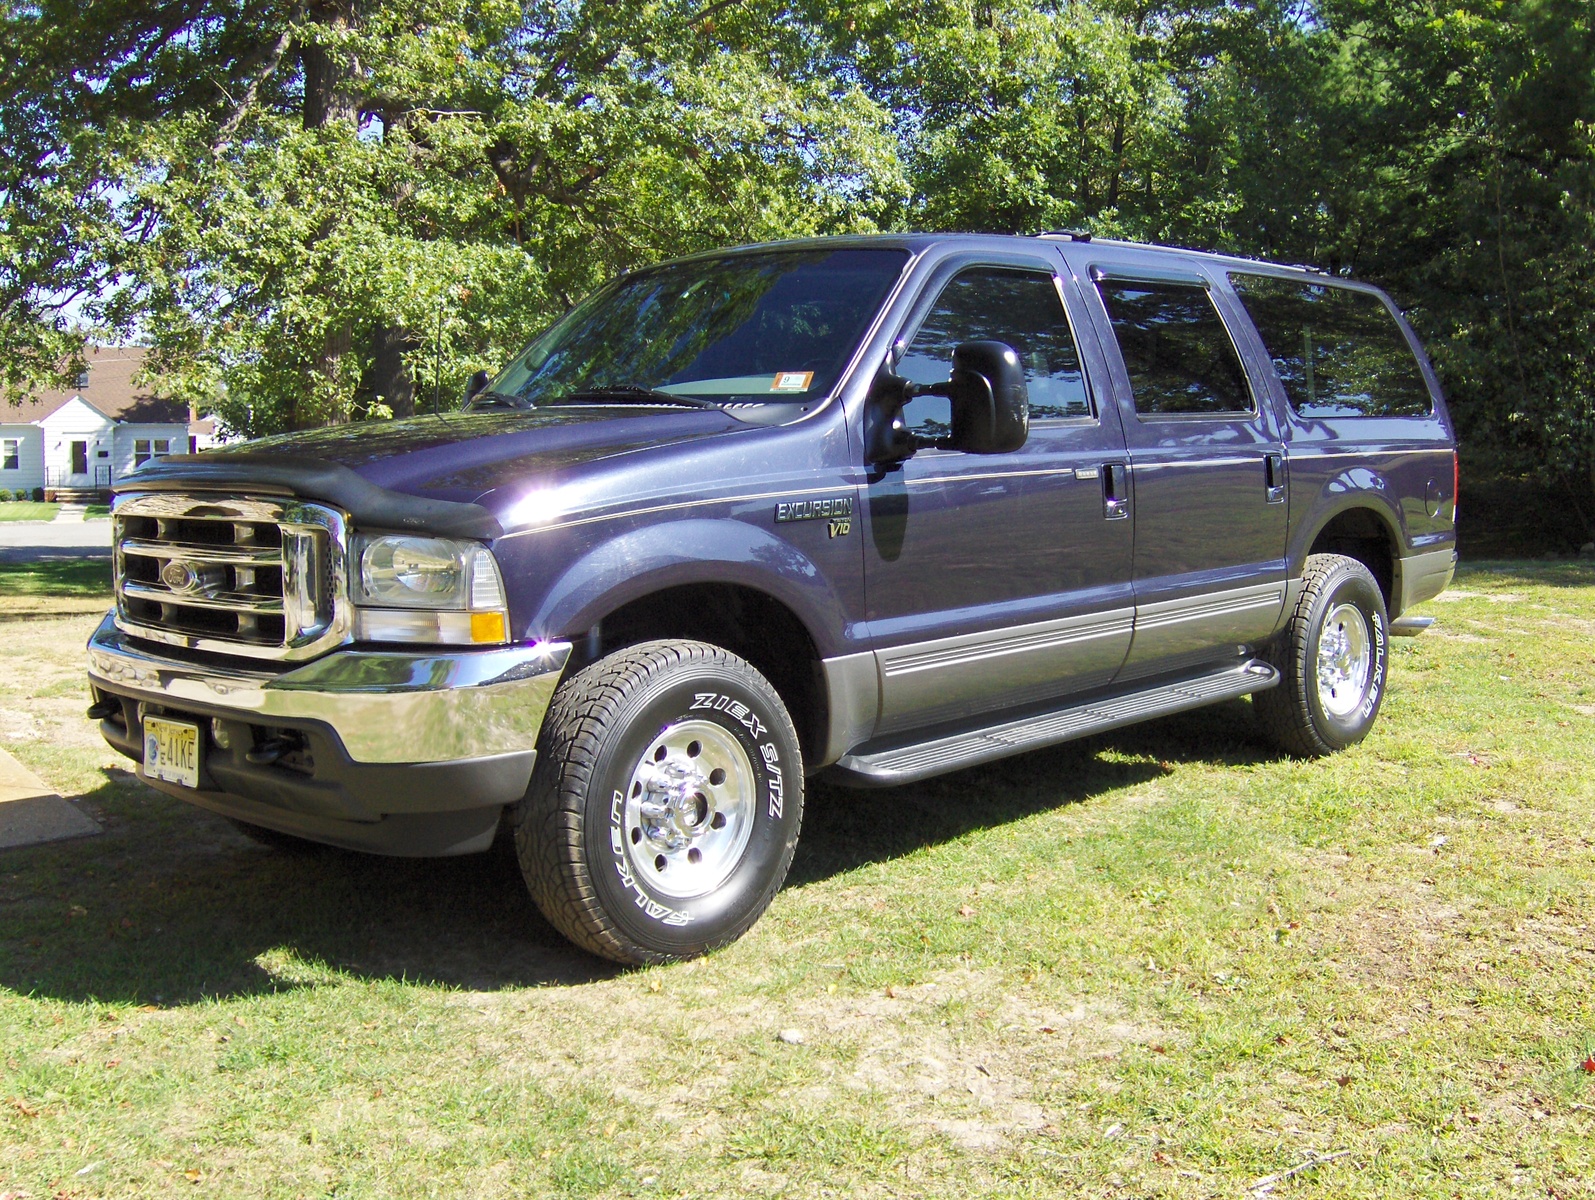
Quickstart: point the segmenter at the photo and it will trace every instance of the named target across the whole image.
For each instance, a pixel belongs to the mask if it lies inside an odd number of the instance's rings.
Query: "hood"
[[[202,457],[215,462],[236,454],[256,461],[276,455],[294,459],[317,459],[347,467],[377,487],[434,499],[473,503],[503,485],[527,482],[601,460],[650,448],[696,441],[748,426],[721,411],[637,406],[563,407],[522,412],[457,412],[386,422],[367,422],[274,436],[206,452]]]

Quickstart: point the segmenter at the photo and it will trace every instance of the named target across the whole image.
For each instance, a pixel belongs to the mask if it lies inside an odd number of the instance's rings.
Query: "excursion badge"
[[[775,523],[817,520],[828,520],[829,537],[833,538],[850,534],[853,508],[853,498],[849,496],[783,502],[776,505]]]

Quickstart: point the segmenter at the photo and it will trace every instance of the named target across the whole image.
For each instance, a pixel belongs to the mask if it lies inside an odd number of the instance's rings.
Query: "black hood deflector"
[[[413,496],[377,486],[348,467],[316,458],[276,454],[237,453],[222,455],[170,455],[150,462],[122,480],[117,492],[212,492],[278,495],[334,504],[347,513],[361,529],[390,529],[489,540],[499,537],[504,530],[491,512],[477,504]]]

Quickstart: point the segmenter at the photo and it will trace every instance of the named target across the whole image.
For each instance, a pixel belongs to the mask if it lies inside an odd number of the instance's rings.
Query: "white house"
[[[88,367],[71,390],[44,392],[24,404],[0,410],[0,490],[109,491],[122,477],[151,457],[203,448],[216,442],[213,421],[195,421],[186,405],[153,396],[132,384],[147,351],[140,347],[90,347],[86,355]]]

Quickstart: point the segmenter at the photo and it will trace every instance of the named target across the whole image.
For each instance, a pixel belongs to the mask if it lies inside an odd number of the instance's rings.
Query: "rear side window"
[[[1237,273],[1230,276],[1263,341],[1294,410],[1300,416],[1424,416],[1432,412],[1432,401],[1420,367],[1393,314],[1376,295],[1330,284]]]
[[[1254,406],[1240,358],[1206,288],[1198,284],[1104,280],[1097,283],[1129,375],[1135,409],[1141,415],[1215,415],[1252,412]]]
[[[1092,411],[1076,345],[1052,274],[1044,272],[982,267],[963,270],[946,285],[896,367],[899,375],[915,383],[935,383],[948,379],[954,348],[963,341],[996,340],[1011,346],[1024,364],[1031,420],[1090,417]],[[915,431],[926,436],[943,436],[950,431],[950,403],[944,398],[928,397],[916,399],[905,413]]]

